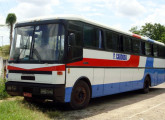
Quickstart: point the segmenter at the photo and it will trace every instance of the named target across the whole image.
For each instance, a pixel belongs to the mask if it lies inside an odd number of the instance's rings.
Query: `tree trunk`
[[[11,24],[10,27],[10,47],[11,49],[12,40],[12,36],[13,28],[13,24]]]

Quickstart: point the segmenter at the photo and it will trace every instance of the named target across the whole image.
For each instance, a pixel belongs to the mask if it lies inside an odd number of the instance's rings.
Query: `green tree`
[[[17,18],[15,14],[13,13],[9,13],[7,16],[6,21],[6,25],[7,23],[10,28],[10,46],[12,42],[12,36],[14,23],[16,22]]]
[[[139,31],[137,26],[134,27],[132,27],[129,31],[136,34],[141,35],[140,30]]]
[[[132,27],[130,30],[130,32],[134,32],[133,33],[148,37],[155,40],[160,41],[165,43],[165,26],[158,23],[153,24],[149,23],[147,23],[144,25],[140,27],[142,28],[138,29],[137,25],[136,27]]]

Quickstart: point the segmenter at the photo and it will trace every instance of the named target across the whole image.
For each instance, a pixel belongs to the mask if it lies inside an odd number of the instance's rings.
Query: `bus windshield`
[[[21,62],[38,61],[57,61],[57,62],[62,60],[64,52],[64,29],[63,25],[59,24],[49,24],[45,25],[41,25],[31,26],[19,27],[15,28],[15,33],[14,40],[13,40],[10,54],[10,58],[9,61]]]

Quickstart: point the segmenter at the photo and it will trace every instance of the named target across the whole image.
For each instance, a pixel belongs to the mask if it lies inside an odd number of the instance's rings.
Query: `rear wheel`
[[[147,76],[145,79],[143,87],[143,93],[145,94],[149,92],[150,82],[150,78]]]
[[[87,106],[90,100],[90,89],[87,83],[83,81],[79,81],[79,82],[74,85],[76,86],[74,86],[72,91],[71,100],[70,104],[73,109],[79,109],[83,108]]]

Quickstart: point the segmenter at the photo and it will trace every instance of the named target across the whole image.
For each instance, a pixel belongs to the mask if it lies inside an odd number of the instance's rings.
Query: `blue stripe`
[[[143,87],[144,80],[147,74],[148,76],[148,73],[151,77],[151,82],[153,87],[154,86],[162,83],[165,82],[165,70],[163,69],[154,69],[153,66],[154,62],[154,58],[148,57],[146,60],[146,66],[145,64],[146,69],[145,69],[143,78],[140,80],[124,82],[115,83],[103,84],[96,85],[92,85],[92,98],[108,95],[112,95],[113,94],[125,92],[135,90],[142,89]],[[72,87],[70,87],[65,89],[65,102],[70,102],[71,97]]]
[[[149,42],[155,43],[154,42],[154,40],[153,40],[149,38],[149,39],[146,40]]]

